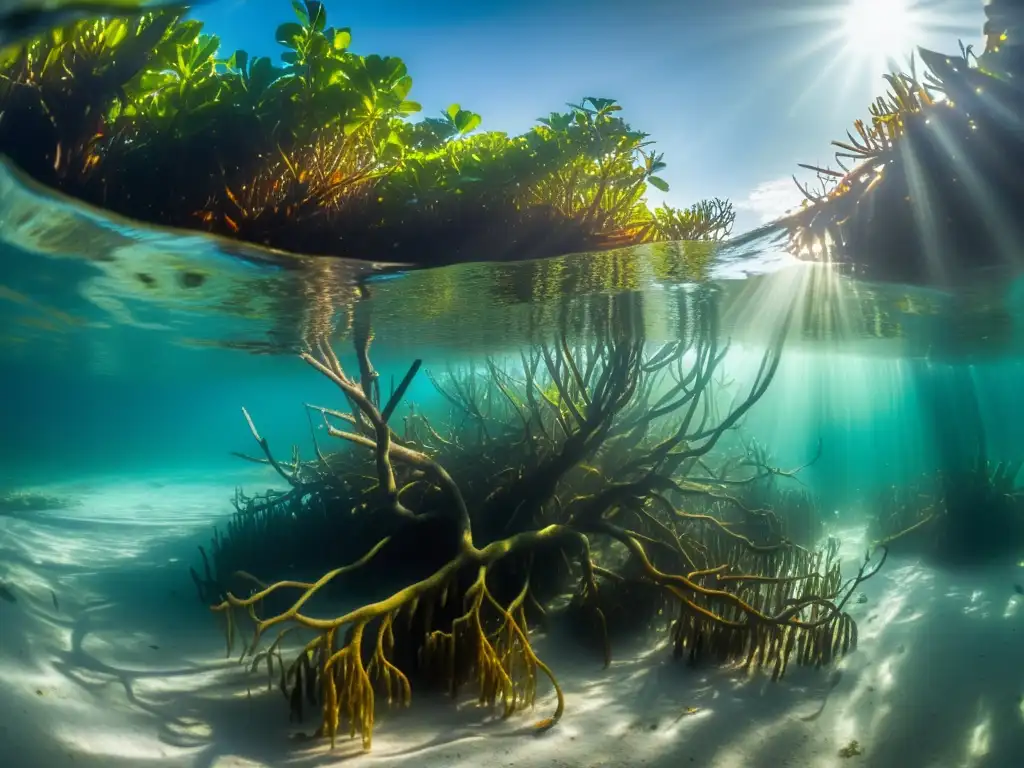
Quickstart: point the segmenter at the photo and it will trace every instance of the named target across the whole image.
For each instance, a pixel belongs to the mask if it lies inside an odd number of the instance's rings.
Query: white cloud
[[[785,177],[760,183],[752,190],[746,198],[735,202],[736,210],[749,211],[758,216],[761,223],[767,223],[774,220],[795,209],[802,203],[803,196],[791,178]]]

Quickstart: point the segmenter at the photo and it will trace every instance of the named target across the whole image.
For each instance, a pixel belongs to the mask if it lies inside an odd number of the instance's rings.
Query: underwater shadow
[[[196,595],[187,570],[198,554],[195,545],[208,542],[210,525],[138,537],[132,557],[121,559],[100,557],[124,531],[107,529],[119,536],[90,544],[92,563],[33,562],[30,536],[11,551],[9,560],[40,576],[32,597],[17,604],[35,622],[24,638],[24,650],[56,671],[93,710],[106,712],[102,727],[131,734],[157,763],[212,768],[222,760],[248,760],[258,764],[314,768],[366,755],[358,739],[340,738],[333,750],[325,741],[304,741],[295,731],[311,732],[315,725],[289,723],[287,700],[276,690],[268,691],[266,674],[246,675],[246,668],[215,656],[224,652],[224,633]],[[473,705],[470,689],[456,699],[414,690],[411,709],[390,709],[379,699],[372,759],[381,765],[440,759],[445,766],[470,765],[482,750],[529,762],[565,754],[612,753],[634,755],[651,768],[683,764],[724,765],[740,757],[749,768],[774,768],[806,753],[808,739],[821,753],[835,755],[843,743],[835,722],[847,699],[867,685],[869,665],[892,651],[871,636],[874,623],[892,624],[892,617],[871,618],[862,621],[862,645],[838,679],[829,672],[792,668],[782,680],[773,684],[767,674],[674,662],[662,634],[613,643],[612,667],[602,671],[601,657],[555,630],[537,633],[535,649],[557,674],[566,694],[566,713],[555,729],[538,735],[531,724],[554,709],[549,692],[540,694],[534,711],[519,712],[506,720]],[[108,746],[75,753],[76,765],[138,766],[140,758],[121,753],[115,739]],[[903,589],[899,577],[864,585],[873,594],[868,609],[885,603],[885,592]],[[863,745],[886,745],[900,736],[858,725]],[[68,591],[52,611],[43,584],[59,583]],[[48,636],[49,649],[31,648],[31,636]],[[1000,755],[1013,754],[1000,737],[992,743]],[[963,721],[971,720],[965,707],[951,707]],[[993,722],[1007,735],[1008,722]],[[85,743],[87,726],[77,723]]]
[[[860,757],[874,768],[957,765],[962,768],[1017,765],[1024,750],[1024,713],[1021,709],[1024,674],[1013,661],[1019,655],[1024,606],[1007,581],[1013,570],[996,567],[982,573],[947,573],[926,569],[917,561],[895,559],[886,573],[870,586],[870,610],[859,621],[861,629],[860,647],[840,665],[816,712],[807,698],[803,706],[752,721],[728,720],[735,737],[704,758],[708,765],[731,764],[741,755],[748,768],[773,768],[795,759],[819,758],[821,765],[843,765],[847,757]]]
[[[936,572],[930,590],[908,601],[908,610],[918,617],[916,631],[906,638],[881,639],[880,649],[885,656],[881,677],[891,676],[891,685],[880,703],[890,714],[879,721],[870,739],[884,746],[885,754],[871,754],[873,762],[883,768],[905,765],[908,759],[923,765],[957,764],[969,768],[985,765],[1017,765],[1024,754],[1024,712],[1021,707],[1024,690],[1024,672],[1018,662],[1024,625],[1024,598],[1012,592],[1012,567],[996,567],[983,572]]]
[[[121,727],[150,734],[152,740],[180,751],[172,762],[202,768],[211,768],[224,758],[244,759],[267,765],[289,764],[296,758],[295,741],[288,737],[287,702],[275,691],[268,696],[264,679],[247,675],[247,667],[229,659],[212,660],[210,654],[198,660],[175,658],[158,666],[152,659],[166,649],[158,646],[145,646],[148,656],[131,646],[111,647],[111,641],[100,636],[109,626],[113,617],[94,621],[93,613],[108,613],[117,601],[94,605],[70,623],[70,646],[53,657],[52,668],[76,687],[92,706],[112,711]],[[119,755],[113,750],[101,756],[103,766],[138,766],[137,758]],[[208,634],[197,631],[199,645],[212,650],[219,639],[214,625]],[[114,658],[101,658],[101,652],[90,647],[95,646]],[[330,759],[334,760],[345,753],[339,748]],[[324,760],[313,759],[308,766],[323,764]]]

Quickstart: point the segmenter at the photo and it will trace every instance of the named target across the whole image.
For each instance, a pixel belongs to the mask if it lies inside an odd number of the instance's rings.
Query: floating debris
[[[53,605],[55,610],[60,611],[58,599],[54,591],[50,590]]]
[[[853,740],[846,745],[846,746],[839,750],[838,755],[842,758],[849,758],[862,755],[863,753],[858,741]]]
[[[692,706],[688,706],[682,710],[682,711],[677,717],[674,722],[678,722],[680,720],[684,717],[696,714],[700,711],[699,707]]]

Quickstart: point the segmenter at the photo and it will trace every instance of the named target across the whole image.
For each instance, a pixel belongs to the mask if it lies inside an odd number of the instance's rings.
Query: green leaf
[[[127,37],[127,26],[123,20],[113,20],[107,27],[104,33],[105,45],[109,50],[115,48]]]
[[[334,50],[339,51],[347,50],[351,44],[352,36],[350,28],[345,28],[335,30],[332,42]]]
[[[293,64],[297,63],[299,56],[297,52],[293,51],[289,51],[282,54],[281,58],[284,62],[289,64]]]
[[[331,119],[339,116],[343,118],[357,111],[360,101],[359,97],[351,91],[338,86],[333,86],[314,92],[311,98],[311,102],[315,109],[323,111],[324,115]]]
[[[465,110],[460,110],[455,119],[456,126],[460,134],[464,135],[469,133],[476,129],[480,124],[482,120],[481,115]]]
[[[278,78],[280,71],[275,69],[270,61],[269,57],[257,57],[252,60],[250,72],[250,90],[260,93],[269,87]]]
[[[326,13],[323,4],[315,0],[306,0],[306,10],[309,20],[309,25],[315,32],[322,32],[326,24]]]
[[[305,35],[303,27],[293,22],[289,22],[280,25],[277,29],[275,35],[277,42],[291,49],[298,49]]]
[[[405,99],[411,90],[413,83],[411,76],[405,75],[397,80],[391,90],[401,99]]]
[[[422,110],[422,105],[416,101],[403,100],[398,106],[398,111],[403,114],[411,114],[419,112]]]
[[[218,37],[213,35],[205,35],[200,38],[200,47],[195,56],[195,60],[200,64],[204,64],[215,55],[219,47],[220,42]]]
[[[219,78],[211,77],[206,77],[194,84],[192,88],[192,98],[202,106],[216,103],[221,92],[223,85]]]
[[[352,66],[346,67],[346,73],[348,77],[348,83],[351,88],[357,92],[365,96],[373,96],[375,92],[369,76],[365,69],[360,62],[352,62]]]
[[[139,83],[139,87],[145,92],[150,92],[155,91],[165,86],[172,81],[172,76],[168,73],[161,71],[147,71],[140,76]]]
[[[451,120],[454,123],[456,120],[457,116],[461,109],[460,105],[456,103],[452,103],[447,109],[445,113]]]
[[[239,49],[234,52],[228,60],[227,65],[230,68],[244,72],[247,70],[248,58],[248,54],[245,50]]]
[[[669,192],[669,184],[663,179],[659,177],[655,176],[648,177],[648,182],[653,186],[659,190],[663,192]]]
[[[403,60],[398,57],[384,57],[374,54],[364,57],[364,65],[368,75],[374,83],[390,88],[402,78],[407,75],[407,68]]]
[[[183,42],[181,43],[193,42],[197,39],[203,27],[203,23],[195,20],[187,20],[178,23],[174,26],[165,39],[172,42]]]
[[[327,57],[331,51],[331,46],[328,40],[321,35],[314,33],[312,36],[307,38],[307,47],[305,51],[307,58],[315,58],[322,59]]]
[[[309,24],[309,16],[305,7],[296,0],[292,0],[292,6],[294,11],[302,26],[307,27]]]
[[[401,107],[403,101],[394,94],[386,91],[377,94],[374,100],[374,107],[368,107],[368,111],[398,111]]]
[[[269,66],[269,76],[267,81],[265,99],[275,98],[279,100],[286,101],[292,99],[297,90],[301,89],[301,80],[292,72],[286,69],[279,70]],[[255,67],[254,69],[254,81],[255,79]]]
[[[595,111],[603,113],[620,111],[621,107],[617,105],[616,100],[596,97],[584,97],[583,104],[589,103]]]

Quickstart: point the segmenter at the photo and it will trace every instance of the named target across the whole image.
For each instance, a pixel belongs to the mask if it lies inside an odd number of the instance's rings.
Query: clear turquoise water
[[[721,334],[733,344],[724,368],[723,403],[753,379],[762,351],[794,309],[779,372],[769,392],[745,420],[742,437],[766,444],[777,467],[798,467],[813,458],[820,440],[822,456],[793,482],[815,493],[831,525],[842,526],[868,512],[879,491],[968,457],[983,435],[991,459],[1014,458],[1024,451],[1022,297],[1020,280],[983,276],[954,295],[921,286],[876,285],[839,278],[822,269],[791,262],[766,239],[719,252],[708,283],[693,285],[685,245],[566,257],[541,264],[466,265],[427,272],[403,271],[399,266],[313,260],[250,250],[188,234],[151,231],[83,210],[29,188],[6,172],[0,174],[0,488],[46,490],[75,502],[68,509],[0,516],[0,578],[48,621],[53,636],[33,635],[42,625],[12,624],[14,606],[0,603],[5,671],[25,657],[27,673],[5,674],[6,685],[32,703],[9,717],[9,726],[37,736],[16,765],[280,765],[294,757],[263,725],[284,719],[278,699],[235,721],[192,687],[201,650],[222,642],[215,626],[180,634],[181,616],[198,611],[187,570],[213,524],[226,518],[233,488],[279,487],[278,478],[231,455],[258,452],[240,409],[246,408],[271,445],[312,450],[304,403],[337,404],[335,388],[294,357],[304,341],[332,327],[343,355],[351,313],[370,309],[374,331],[373,356],[383,382],[400,379],[414,358],[424,363],[406,398],[427,410],[444,410],[428,376],[508,355],[565,331],[572,339],[587,339],[592,307],[624,294],[652,345],[686,333],[681,297],[705,290],[722,306]],[[949,631],[980,633],[958,645],[944,633],[958,618],[999,617],[1014,577],[1013,566],[972,587],[899,560],[873,589],[864,637],[881,639],[840,685],[823,676],[802,678],[772,699],[790,706],[845,689],[849,701],[881,682],[908,641],[889,638],[881,625],[920,622],[921,635],[902,677],[901,726],[860,725],[855,733],[838,725],[813,751],[778,740],[751,762],[729,756],[740,738],[722,722],[688,743],[708,766],[834,765],[840,738],[871,732],[893,757],[873,753],[871,766],[902,766],[937,716],[957,738],[938,739],[921,766],[946,766],[980,716],[972,708],[991,705],[986,760],[962,763],[1010,768],[1023,743],[1013,690],[994,687],[1019,668],[1019,622],[996,621]],[[84,690],[88,707],[109,708],[123,724],[106,747],[90,741],[85,720],[54,741],[44,709],[64,711],[51,697],[78,699]],[[689,690],[690,699],[766,730],[774,721],[745,699],[712,705],[715,696]],[[936,665],[950,671],[949,710],[916,715]],[[188,660],[181,678],[143,671],[153,650],[174,644]],[[617,734],[618,723],[585,726],[589,688],[572,682],[577,725],[567,717],[565,739],[589,726]],[[425,726],[414,731],[425,745],[450,728],[430,706]],[[1000,658],[965,663],[964,649],[987,643]],[[591,751],[566,745],[565,765],[590,765]],[[624,672],[637,702],[649,683]],[[620,697],[610,711],[623,718],[638,706]],[[434,765],[470,764],[442,749]],[[682,753],[661,745],[658,754],[666,766]],[[357,302],[358,286],[368,286],[371,298]]]
[[[402,378],[412,359],[423,358],[426,373],[512,353],[562,332],[587,336],[587,303],[626,293],[652,346],[685,333],[680,296],[693,291],[686,244],[571,256],[540,263],[462,265],[437,270],[405,271],[398,265],[308,259],[256,250],[191,234],[156,231],[118,221],[40,192],[6,172],[0,175],[0,323],[0,366],[7,396],[0,400],[0,482],[15,484],[85,473],[230,467],[251,438],[239,408],[248,408],[272,442],[301,442],[309,434],[302,403],[333,400],[333,388],[296,359],[295,353],[321,329],[334,328],[341,353],[360,284],[369,287],[368,307],[375,334],[372,356],[384,382]],[[955,294],[918,286],[869,284],[830,275],[824,268],[795,263],[764,237],[743,247],[719,251],[707,285],[721,306],[721,333],[733,346],[726,368],[742,384],[791,307],[796,307],[780,371],[767,395],[746,421],[750,435],[768,444],[781,464],[802,464],[820,436],[826,449],[803,479],[838,501],[851,488],[892,483],[933,463],[938,413],[966,419],[961,408],[936,403],[975,390],[981,423],[995,457],[1018,450],[1024,412],[1015,407],[1024,349],[1022,281],[980,278]],[[422,405],[437,397],[426,375],[415,378],[408,399]]]

